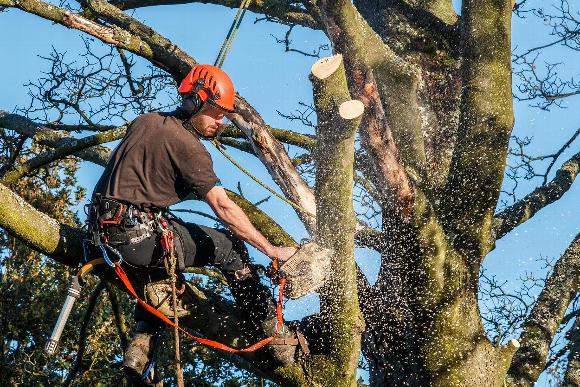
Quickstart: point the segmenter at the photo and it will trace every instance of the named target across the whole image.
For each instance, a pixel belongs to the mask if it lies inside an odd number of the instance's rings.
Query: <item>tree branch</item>
[[[505,209],[495,216],[493,228],[496,239],[500,239],[515,228],[533,217],[540,210],[560,199],[571,187],[580,170],[580,151],[570,159],[564,163],[556,173],[554,179],[547,184],[539,187],[519,201],[513,205]]]
[[[321,293],[321,304],[320,308],[323,319],[332,329],[328,336],[328,352],[332,354],[334,372],[348,384],[354,383],[360,351],[360,336],[364,328],[358,302],[356,265],[354,259],[354,239],[356,220],[353,205],[354,151],[354,139],[364,108],[361,101],[351,100],[341,54],[316,62],[312,67],[312,77],[314,100],[318,117],[316,159],[317,239],[323,246],[331,248],[334,252],[331,262],[331,272],[326,287],[332,289],[331,294]],[[340,229],[335,228],[340,223]]]
[[[570,345],[569,349],[568,362],[564,378],[564,384],[567,386],[574,386],[576,387],[580,385],[580,320],[577,316],[573,325],[569,332],[566,335]]]
[[[382,195],[381,201],[408,215],[412,204],[412,189],[405,170],[399,158],[398,148],[395,143],[400,147],[402,158],[411,168],[423,164],[425,156],[421,135],[421,127],[418,121],[419,114],[416,105],[416,90],[417,74],[406,66],[382,41],[358,13],[351,3],[340,0],[321,2],[321,12],[326,31],[336,50],[344,55],[346,73],[350,82],[349,88],[353,96],[362,101],[365,106],[365,112],[361,124],[361,145],[371,156],[373,172],[370,176],[374,184],[380,191]],[[402,112],[399,116],[387,116],[395,112]],[[396,127],[397,133],[391,132],[391,127]],[[369,45],[373,46],[372,50],[368,49]],[[373,66],[377,67],[376,75]]]
[[[559,260],[555,266],[553,273],[547,281],[530,315],[524,324],[520,340],[521,347],[514,357],[508,372],[508,379],[515,386],[532,386],[544,368],[550,345],[570,302],[580,289],[580,234],[578,234]]]
[[[12,171],[8,171],[0,180],[3,184],[8,185],[12,184],[28,173],[50,163],[71,155],[81,150],[100,144],[116,140],[123,137],[127,128],[125,125],[107,132],[103,132],[90,136],[85,137],[81,139],[72,139],[66,144],[58,147],[52,151],[45,152],[39,155],[22,165],[14,167]]]
[[[290,2],[277,0],[258,0],[253,2],[248,6],[248,10],[258,14],[263,14],[271,17],[284,23],[299,25],[314,29],[320,29],[321,25],[306,11]],[[179,4],[188,4],[192,3],[213,4],[220,5],[231,8],[238,8],[241,2],[237,0],[113,0],[112,4],[123,10],[153,6]]]
[[[492,247],[489,236],[493,217],[503,178],[509,138],[513,125],[513,119],[511,73],[511,2],[506,0],[465,0],[462,7],[464,49],[462,69],[463,81],[459,129],[450,169],[449,177],[442,200],[448,221],[447,228],[460,237],[456,239],[456,246],[467,256],[483,258]]]
[[[316,142],[316,138],[312,136],[303,134],[289,130],[269,127],[270,132],[275,138],[281,142],[308,150],[314,149]],[[221,137],[245,138],[245,135],[243,131],[232,126],[229,126],[222,132]]]
[[[299,174],[283,146],[272,134],[269,128],[253,107],[240,97],[238,97],[237,114],[232,116],[232,120],[238,128],[240,128],[251,142],[255,153],[266,167],[275,181],[280,187],[287,198],[303,208],[308,212],[312,214],[316,214],[316,208],[314,195],[309,187]],[[311,235],[315,232],[315,219],[303,211],[295,210]]]
[[[131,52],[149,60],[159,67],[167,71],[178,79],[182,79],[196,62],[162,37],[149,28],[141,32],[140,36],[117,26],[105,26],[64,9],[39,0],[24,0],[20,1],[10,0],[0,0],[0,6],[17,8],[65,26],[79,30],[97,38],[103,42]],[[128,26],[133,27],[134,23]]]

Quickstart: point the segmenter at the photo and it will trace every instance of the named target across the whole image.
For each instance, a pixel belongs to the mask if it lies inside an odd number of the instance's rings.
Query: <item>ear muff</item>
[[[190,93],[183,95],[182,102],[180,108],[186,115],[190,117],[192,116],[201,110],[203,103],[200,97],[197,93]]]

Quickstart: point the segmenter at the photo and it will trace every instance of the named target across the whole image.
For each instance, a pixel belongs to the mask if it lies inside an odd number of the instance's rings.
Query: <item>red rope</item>
[[[114,268],[115,272],[130,294],[148,311],[169,325],[176,328],[190,338],[197,342],[210,347],[233,353],[243,353],[252,352],[263,347],[272,341],[283,325],[283,301],[284,287],[286,283],[285,278],[280,278],[279,283],[278,303],[276,307],[277,321],[276,330],[273,335],[258,342],[248,347],[241,349],[234,348],[219,342],[212,340],[195,336],[184,329],[178,326],[171,320],[157,309],[140,298],[137,294],[120,263],[116,261]],[[173,313],[178,313],[175,309]]]

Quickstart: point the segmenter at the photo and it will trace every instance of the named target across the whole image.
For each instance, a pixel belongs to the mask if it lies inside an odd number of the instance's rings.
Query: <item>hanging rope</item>
[[[252,0],[242,0],[237,12],[232,23],[225,39],[222,45],[219,53],[213,65],[221,68],[230,49],[246,11]]]
[[[313,218],[317,218],[314,214],[298,204],[292,201],[281,195],[275,191],[267,185],[246,169],[240,164],[224,150],[222,145],[215,139],[210,142],[212,142],[216,148],[220,151],[220,153],[240,170],[252,179],[261,186],[277,197],[293,207],[298,210]]]

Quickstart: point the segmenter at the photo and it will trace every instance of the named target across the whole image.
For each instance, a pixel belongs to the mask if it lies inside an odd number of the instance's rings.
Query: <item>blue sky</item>
[[[310,68],[315,59],[294,53],[285,53],[283,47],[275,42],[271,34],[281,38],[286,31],[285,27],[265,22],[254,23],[256,15],[248,13],[224,66],[233,79],[239,92],[254,105],[270,125],[304,132],[310,129],[282,119],[275,111],[292,112],[298,105],[298,101],[310,102],[312,98],[308,76]],[[10,110],[28,103],[27,91],[23,84],[40,76],[41,72],[47,70],[47,64],[37,55],[48,55],[52,46],[61,51],[66,51],[72,57],[82,49],[81,34],[17,10],[11,10],[0,13],[0,48],[4,54],[0,64],[0,110]],[[486,259],[485,266],[488,272],[508,281],[509,287],[518,288],[518,278],[528,272],[541,273],[541,265],[535,261],[541,256],[559,257],[580,229],[580,184],[576,183],[559,202],[543,210],[534,218],[498,242],[497,247]],[[135,12],[136,16],[153,27],[201,62],[212,63],[218,51],[235,11],[221,7],[195,4],[142,9]],[[533,141],[528,150],[532,155],[552,154],[580,125],[580,96],[575,96],[566,101],[566,109],[554,108],[549,112],[528,107],[528,103],[515,103],[516,124],[514,130],[514,135],[533,136]],[[213,155],[217,173],[226,187],[234,189],[238,181],[251,200],[257,201],[268,195],[209,147]],[[532,47],[549,42],[548,29],[542,22],[532,18],[524,20],[513,18],[513,46]],[[306,236],[304,229],[291,209],[273,196],[262,208],[272,214],[295,238],[300,239]],[[578,76],[580,72],[579,54],[559,47],[546,50],[546,59],[562,62],[560,73]],[[321,32],[297,28],[293,35],[293,44],[302,49],[312,50],[328,41]],[[308,301],[288,303],[288,317],[293,318],[314,312],[317,307],[312,296]],[[234,150],[232,154],[238,158],[243,158],[245,166],[272,186],[272,181],[260,162]],[[359,249],[358,261],[373,282],[379,257]],[[102,169],[84,162],[79,178],[82,184],[91,190]],[[537,180],[521,182],[517,192],[520,198],[542,182]],[[580,149],[580,139],[559,159],[557,167]],[[195,203],[197,209],[205,207],[201,203]]]

